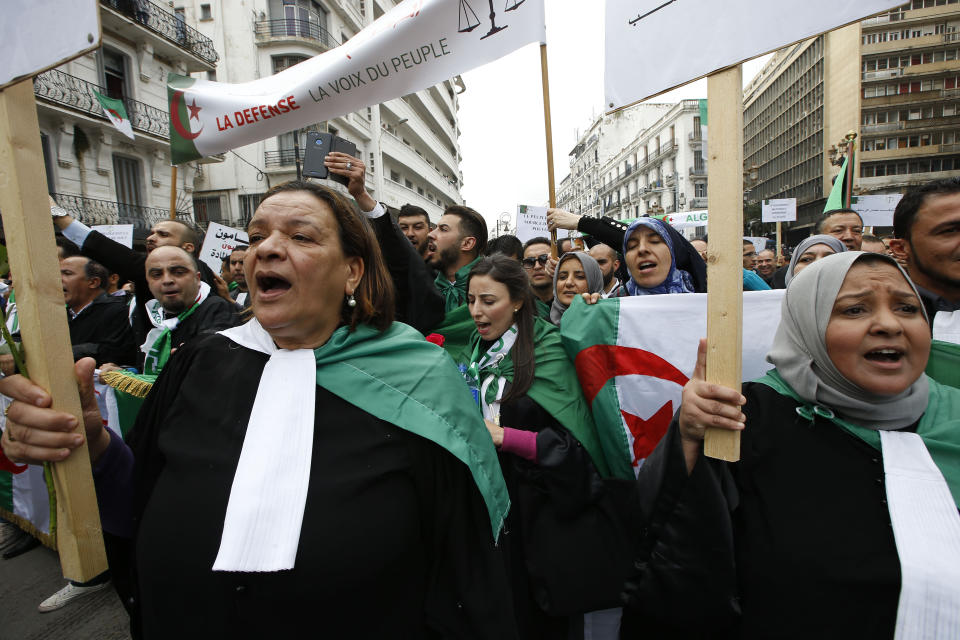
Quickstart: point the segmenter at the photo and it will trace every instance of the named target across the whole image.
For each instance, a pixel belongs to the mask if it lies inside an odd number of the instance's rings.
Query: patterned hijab
[[[865,255],[871,255],[896,267],[916,294],[916,288],[896,261],[886,256],[854,251],[846,251],[819,260],[802,270],[787,288],[782,304],[781,319],[767,360],[774,365],[782,378],[805,402],[833,409],[844,419],[864,427],[880,430],[898,429],[915,423],[926,410],[928,401],[928,377],[923,373],[909,388],[894,396],[873,394],[846,379],[835,366],[827,350],[825,336],[835,301],[848,271],[858,259]]]
[[[695,289],[689,272],[678,268],[674,239],[667,224],[658,219],[650,218],[641,218],[630,224],[624,235],[623,248],[623,255],[626,256],[628,242],[633,233],[642,226],[650,228],[660,236],[670,251],[671,257],[670,269],[664,281],[654,287],[644,288],[635,281],[631,273],[630,279],[626,282],[626,287],[630,295],[649,295],[673,293],[694,293]]]
[[[560,258],[554,273],[553,282],[554,297],[550,312],[550,321],[558,327],[562,316],[569,306],[558,301],[557,295],[558,275],[564,262],[571,258],[579,259],[586,277],[589,293],[603,293],[603,273],[597,261],[586,252],[577,251],[564,253]]]

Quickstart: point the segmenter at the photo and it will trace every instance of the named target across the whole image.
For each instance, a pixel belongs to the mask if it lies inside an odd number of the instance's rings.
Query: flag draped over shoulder
[[[603,449],[612,473],[619,476],[637,470],[665,433],[680,402],[682,388],[694,369],[699,338],[706,337],[707,294],[667,294],[652,296],[625,297],[600,300],[596,305],[587,305],[577,298],[562,318],[561,334],[564,346],[574,363],[586,400],[591,406]],[[743,377],[747,381],[763,375],[771,366],[765,359],[779,322],[783,289],[744,293]]]
[[[422,90],[501,57],[531,42],[545,42],[544,0],[528,0],[507,4],[496,2],[491,15],[484,11],[478,15],[461,0],[404,0],[340,46],[269,77],[242,84],[217,83],[174,74],[168,75],[168,93],[172,163],[177,164],[219,153]]]

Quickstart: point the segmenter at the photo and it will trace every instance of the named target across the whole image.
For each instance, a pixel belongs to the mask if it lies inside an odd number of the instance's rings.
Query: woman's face
[[[794,268],[793,276],[799,274],[805,267],[822,258],[836,253],[830,246],[823,244],[815,244],[808,248],[800,255]]]
[[[626,251],[625,258],[630,274],[639,286],[643,288],[650,288],[659,285],[666,279],[671,267],[672,257],[668,246],[657,232],[641,225],[631,235],[626,244]]]
[[[565,305],[569,306],[577,294],[588,293],[588,282],[581,261],[577,258],[573,257],[564,260],[558,268],[557,281],[557,286],[555,294],[559,302]]]
[[[344,257],[339,236],[339,227],[329,205],[310,193],[304,191],[280,192],[263,201],[248,226],[250,246],[245,258],[244,269],[251,297],[254,314],[279,347],[288,349],[317,347],[325,343],[340,322],[340,313],[346,296],[354,292],[363,274],[364,266],[361,257]]]
[[[850,268],[835,301],[825,336],[827,352],[839,372],[848,380],[869,392],[885,395],[895,395],[907,389],[925,371],[931,342],[929,327],[921,310],[921,303],[899,271],[890,264],[857,264]]]
[[[508,288],[488,275],[477,275],[470,279],[468,294],[468,303],[471,316],[474,320],[478,332],[483,340],[491,341],[499,338],[511,327],[515,320],[515,313],[520,307],[522,303],[514,302],[510,297]]]

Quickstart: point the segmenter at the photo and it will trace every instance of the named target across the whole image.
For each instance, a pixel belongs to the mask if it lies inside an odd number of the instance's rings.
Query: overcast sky
[[[461,192],[467,203],[484,215],[492,226],[503,211],[515,215],[517,204],[542,205],[548,201],[548,190],[539,45],[531,44],[497,61],[464,74],[466,91],[459,96],[460,139],[464,185]],[[568,0],[549,0],[546,4],[547,42],[556,185],[569,173],[568,156],[579,136],[603,110],[603,3]],[[652,102],[676,102],[683,99],[706,97],[706,80],[701,80],[654,98]],[[768,56],[744,64],[745,84],[760,69]]]

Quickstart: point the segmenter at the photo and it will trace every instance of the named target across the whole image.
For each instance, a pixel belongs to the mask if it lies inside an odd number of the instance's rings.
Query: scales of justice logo
[[[481,21],[467,0],[460,0],[459,15],[459,32],[464,33],[471,32],[479,26]],[[485,39],[507,28],[509,25],[498,26],[495,21],[497,15],[494,5],[494,0],[488,0],[490,27],[489,31],[479,39]],[[524,0],[507,0],[505,5],[504,12],[514,11],[526,1]]]

